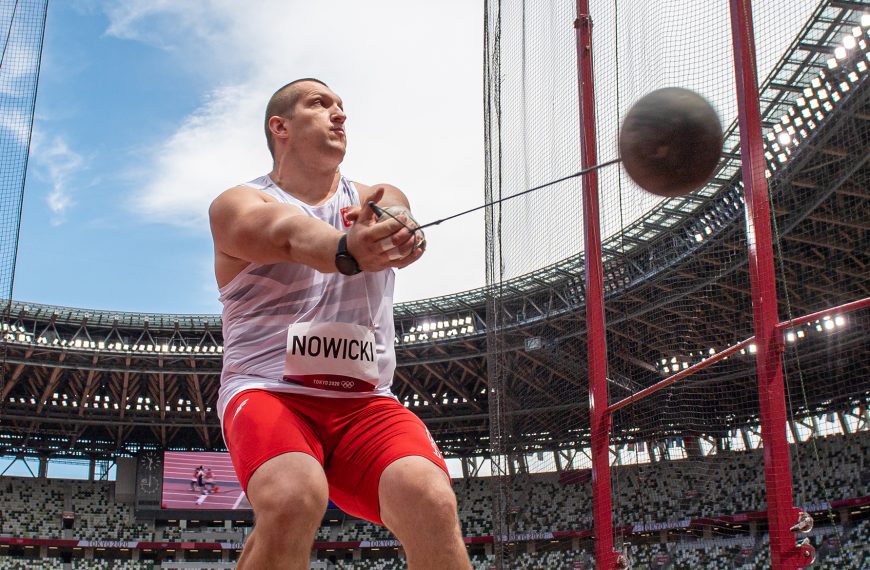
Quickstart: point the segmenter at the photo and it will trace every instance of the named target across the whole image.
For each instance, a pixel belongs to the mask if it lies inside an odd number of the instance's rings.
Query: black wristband
[[[347,248],[347,234],[343,234],[340,238],[335,256],[335,265],[339,272],[345,275],[354,275],[360,273],[361,271],[357,261],[349,252]]]

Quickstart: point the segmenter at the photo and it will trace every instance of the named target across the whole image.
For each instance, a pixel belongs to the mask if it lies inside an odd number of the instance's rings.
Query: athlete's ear
[[[271,132],[273,137],[285,138],[287,137],[288,129],[286,123],[287,118],[273,114],[269,119],[268,123],[270,132]]]

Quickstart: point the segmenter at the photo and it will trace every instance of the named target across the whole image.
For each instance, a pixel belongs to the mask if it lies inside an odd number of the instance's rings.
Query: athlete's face
[[[332,161],[337,159],[336,166],[344,158],[347,142],[344,125],[347,117],[343,109],[343,103],[339,96],[325,86],[315,82],[304,82],[299,88],[301,92],[293,112],[288,120],[288,142],[292,153],[307,154],[313,153],[318,157]]]

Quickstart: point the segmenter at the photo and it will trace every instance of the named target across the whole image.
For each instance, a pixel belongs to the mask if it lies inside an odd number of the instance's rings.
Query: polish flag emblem
[[[344,227],[347,228],[351,227],[351,222],[347,219],[347,215],[349,208],[350,207],[344,207],[340,209],[340,212],[341,216]]]

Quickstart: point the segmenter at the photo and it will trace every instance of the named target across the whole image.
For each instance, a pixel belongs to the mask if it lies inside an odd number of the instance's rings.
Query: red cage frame
[[[834,313],[840,314],[870,307],[868,298],[782,322],[778,316],[768,188],[765,172],[751,7],[751,0],[729,0],[734,54],[743,180],[745,192],[747,237],[755,335],[618,402],[608,404],[606,331],[605,327],[597,173],[593,171],[582,179],[585,264],[586,309],[595,560],[598,568],[609,570],[625,567],[627,561],[614,547],[609,449],[612,413],[730,356],[754,342],[757,348],[756,360],[760,404],[772,570],[795,570],[809,565],[814,560],[814,550],[808,542],[797,544],[798,523],[804,514],[794,505],[790,460],[786,429],[787,420],[782,365],[783,335],[786,328],[815,320]],[[581,168],[586,169],[597,164],[592,51],[592,24],[588,0],[576,0],[576,39],[581,136]]]

